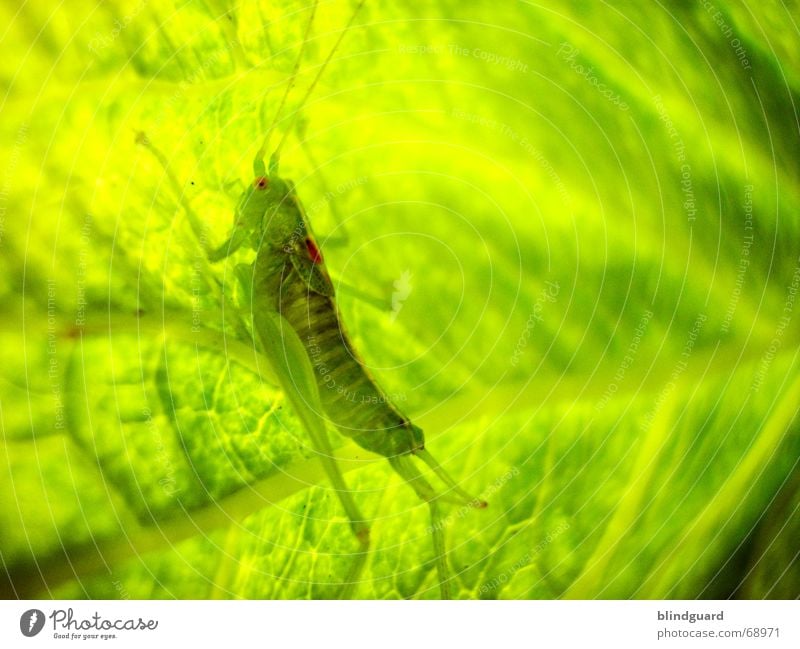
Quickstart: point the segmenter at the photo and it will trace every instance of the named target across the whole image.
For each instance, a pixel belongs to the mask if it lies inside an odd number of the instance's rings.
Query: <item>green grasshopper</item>
[[[429,506],[436,567],[443,600],[451,595],[440,501],[482,508],[487,504],[462,490],[425,448],[423,432],[393,405],[362,363],[344,331],[335,300],[334,286],[292,181],[279,176],[280,151],[290,129],[286,129],[266,168],[264,157],[272,134],[296,78],[317,6],[315,1],[307,24],[304,39],[280,105],[253,163],[254,179],[240,195],[229,240],[216,249],[205,247],[210,261],[220,261],[243,247],[256,251],[252,264],[236,266],[236,275],[246,297],[240,307],[248,313],[269,366],[292,407],[308,433],[360,545],[338,597],[348,598],[357,584],[370,547],[370,529],[347,486],[333,454],[327,428],[330,423],[364,449],[387,458],[391,466]],[[303,98],[303,106],[363,4],[361,0]],[[415,457],[425,463],[448,488],[440,493],[429,483],[415,463]],[[139,142],[149,148],[165,167],[172,181],[176,184],[165,157],[140,133]],[[200,230],[199,220],[187,201],[181,199],[195,234]]]

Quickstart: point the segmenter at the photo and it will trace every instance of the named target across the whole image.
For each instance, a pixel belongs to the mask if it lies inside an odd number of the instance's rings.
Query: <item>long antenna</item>
[[[293,113],[290,123],[284,131],[283,135],[271,157],[269,166],[270,174],[277,173],[281,149],[285,142],[290,131],[296,120],[301,108],[303,107],[314,89],[341,42],[344,36],[349,30],[361,8],[364,4],[366,0],[360,0],[343,30],[340,33],[337,40],[318,72],[300,103],[299,108]],[[265,152],[260,152],[262,158]]]
[[[266,172],[264,161],[271,136],[277,124],[280,115],[286,102],[291,90],[295,84],[303,54],[306,46],[308,42],[312,24],[318,7],[318,0],[315,0],[308,20],[300,49],[289,81],[277,111],[261,145],[254,159],[253,167],[255,176],[263,176]]]

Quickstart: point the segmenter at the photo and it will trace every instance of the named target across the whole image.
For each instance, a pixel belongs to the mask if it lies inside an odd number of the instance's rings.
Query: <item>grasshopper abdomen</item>
[[[312,365],[325,414],[343,434],[354,439],[361,447],[387,457],[411,453],[424,448],[424,438],[421,430],[396,408],[368,371],[350,341],[340,320],[331,283],[326,295],[314,290],[307,279],[301,276],[295,264],[286,259],[280,271],[279,291],[274,296],[274,307],[294,330],[305,347]]]

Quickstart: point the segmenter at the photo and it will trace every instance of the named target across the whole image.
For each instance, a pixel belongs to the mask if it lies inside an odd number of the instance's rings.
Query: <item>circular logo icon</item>
[[[41,610],[35,609],[31,609],[24,612],[20,618],[20,629],[23,635],[27,637],[31,637],[35,636],[41,631],[44,626],[45,620],[45,615]]]

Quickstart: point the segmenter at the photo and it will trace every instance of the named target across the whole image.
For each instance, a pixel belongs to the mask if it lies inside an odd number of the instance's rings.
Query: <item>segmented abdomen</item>
[[[388,397],[369,374],[342,328],[334,298],[311,291],[290,263],[284,267],[277,308],[299,336],[308,353],[326,414],[342,433],[352,438],[364,448],[383,455],[408,453],[422,446],[421,431],[417,428],[389,402]]]

